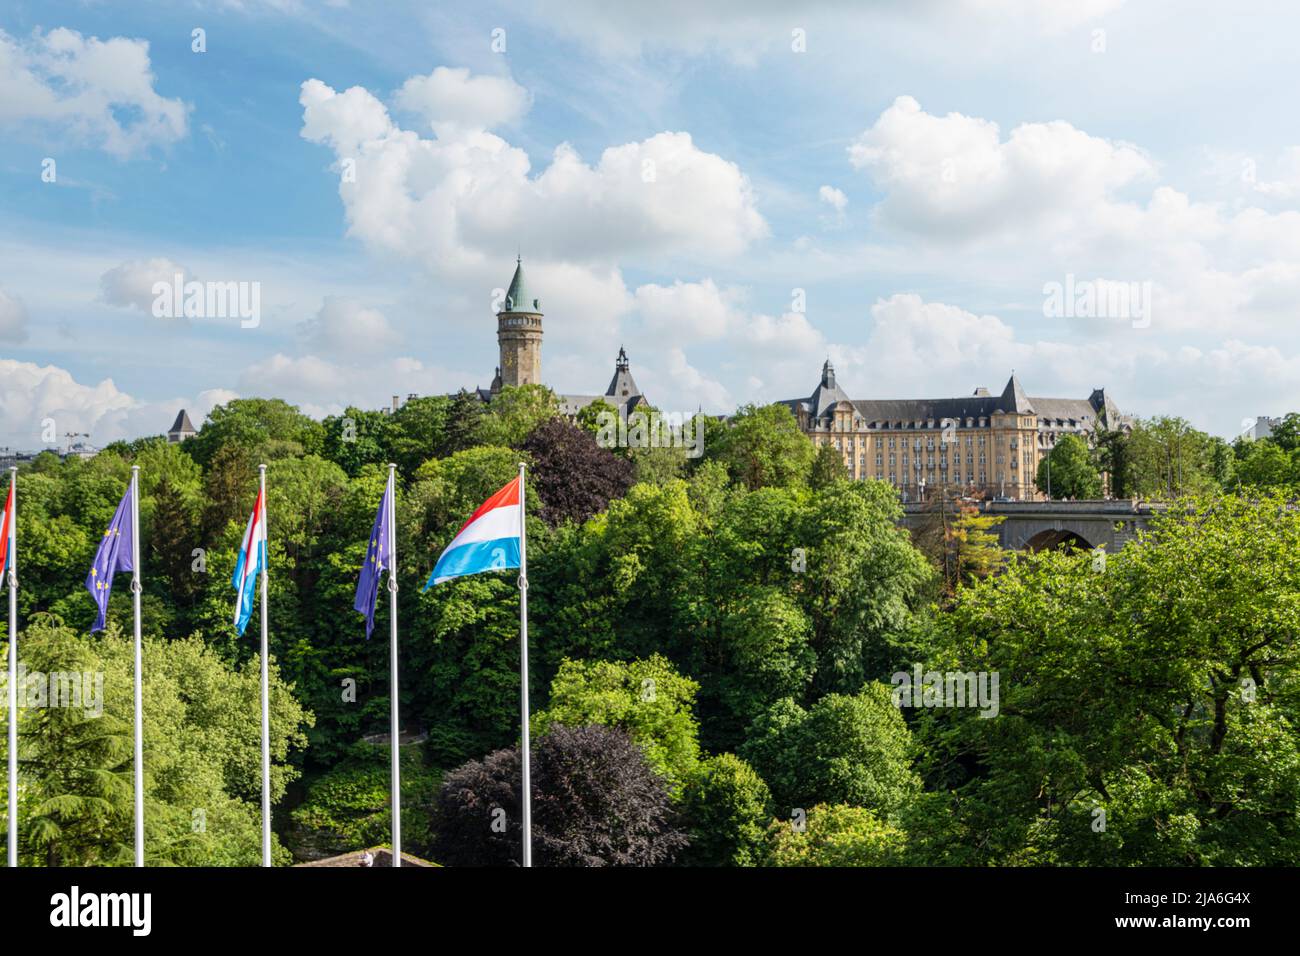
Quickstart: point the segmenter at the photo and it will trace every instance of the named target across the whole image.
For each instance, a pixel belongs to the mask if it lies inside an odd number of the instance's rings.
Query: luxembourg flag
[[[517,477],[493,495],[474,512],[439,558],[423,590],[453,578],[494,570],[520,567],[521,539],[520,478]]]
[[[234,615],[234,625],[239,634],[243,634],[251,616],[258,575],[266,565],[267,528],[265,511],[264,490],[260,490],[244,536],[236,567],[232,579],[232,585],[237,592]]]
[[[0,576],[7,572],[12,560],[10,552],[10,541],[14,525],[13,511],[14,507],[14,478],[11,482],[0,522]]]

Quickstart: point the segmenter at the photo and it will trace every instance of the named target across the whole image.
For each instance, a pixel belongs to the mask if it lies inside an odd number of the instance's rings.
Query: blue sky
[[[316,415],[384,404],[390,395],[488,384],[496,358],[492,295],[508,282],[517,250],[546,313],[543,376],[560,392],[602,391],[622,343],[642,389],[662,408],[716,410],[809,394],[828,355],[854,398],[943,396],[1002,386],[1013,367],[1030,395],[1079,396],[1105,385],[1126,413],[1181,415],[1219,434],[1237,434],[1243,418],[1300,409],[1300,137],[1294,110],[1296,14],[1286,4],[1087,0],[963,0],[686,3],[324,4],[246,0],[240,3],[8,3],[0,18],[0,445],[38,448],[46,421],[99,442],[162,431],[182,406],[195,418],[236,395],[281,395]],[[260,320],[154,317],[151,283],[179,271],[196,281],[258,284]],[[1132,288],[1135,306],[1118,314],[1045,315],[1046,287],[1069,280],[1099,291]],[[206,52],[191,51],[193,29],[205,30]]]

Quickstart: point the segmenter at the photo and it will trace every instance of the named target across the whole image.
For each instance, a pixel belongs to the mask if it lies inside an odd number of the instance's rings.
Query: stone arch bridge
[[[1115,500],[981,502],[979,506],[982,513],[1000,516],[1006,519],[995,528],[1001,547],[1010,550],[1040,550],[1064,546],[1072,546],[1090,549],[1103,545],[1107,553],[1114,554],[1141,529],[1145,528],[1153,514],[1163,510],[1163,505],[1125,499]],[[910,502],[904,504],[904,525],[913,530],[934,519],[937,505],[932,502]]]

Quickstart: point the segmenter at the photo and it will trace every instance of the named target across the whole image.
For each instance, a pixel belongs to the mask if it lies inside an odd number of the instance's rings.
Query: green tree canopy
[[[885,684],[869,684],[857,695],[828,694],[806,710],[788,699],[777,703],[754,723],[740,755],[750,762],[771,787],[776,814],[784,819],[797,808],[806,809],[820,803],[841,803],[874,810],[887,819],[902,810],[919,790],[919,779],[910,768],[914,752],[911,735]]]
[[[1300,514],[1277,497],[1254,501],[1228,497],[1183,503],[1155,522],[1151,532],[1097,566],[1087,554],[1019,554],[1004,574],[963,591],[952,613],[938,620],[944,636],[941,666],[1002,674],[1000,715],[992,721],[964,708],[928,711],[919,721],[927,778],[953,788],[961,832],[948,842],[948,862],[1096,865],[1292,865],[1300,856],[1300,754],[1294,685],[1300,658],[1300,571],[1293,558],[1300,544]]]
[[[223,444],[234,444],[244,449],[251,458],[263,460],[305,453],[319,453],[324,446],[325,426],[300,412],[297,408],[279,399],[243,398],[213,408],[196,435],[185,441],[185,449],[191,457],[206,468]]]
[[[741,408],[731,420],[728,427],[720,431],[706,447],[705,454],[726,464],[733,479],[751,489],[772,486],[788,486],[805,483],[809,478],[816,451],[812,443],[800,429],[794,416],[785,405],[774,404],[765,406],[748,405]]]
[[[528,436],[543,422],[560,414],[558,398],[550,389],[540,385],[505,386],[492,398],[478,424],[477,443],[515,448],[520,447]]]
[[[749,764],[732,754],[724,753],[700,762],[684,790],[682,810],[689,823],[690,844],[684,862],[697,866],[758,866],[763,862],[767,824],[771,819],[770,790]]]
[[[78,635],[51,616],[39,616],[23,633],[20,646],[27,675],[27,701],[19,724],[22,789],[20,864],[51,866],[129,865],[132,858],[132,643],[112,624],[102,637]],[[254,866],[261,858],[260,676],[257,661],[232,669],[198,638],[161,641],[151,637],[144,641],[144,726],[146,861],[148,865]],[[279,801],[298,772],[289,762],[293,751],[306,745],[304,730],[312,722],[272,664],[270,675],[272,801]],[[81,693],[59,707],[51,691],[60,683],[65,690],[78,683]],[[277,843],[274,856],[282,864],[289,856]]]
[[[819,805],[808,809],[806,815],[793,820],[773,820],[768,831],[769,851],[766,864],[780,867],[852,867],[901,865],[906,863],[907,836],[903,829],[884,821],[871,810],[860,807],[841,805]]]
[[[1043,457],[1039,464],[1036,480],[1038,489],[1056,499],[1096,499],[1102,497],[1102,481],[1100,473],[1085,441],[1076,435],[1067,434],[1060,437],[1048,455]]]
[[[552,683],[549,704],[533,718],[538,734],[555,725],[581,726],[596,724],[624,729],[645,752],[649,765],[663,777],[674,794],[693,773],[699,759],[698,724],[692,711],[698,684],[678,674],[666,658],[657,654],[646,660],[626,662],[564,660]]]

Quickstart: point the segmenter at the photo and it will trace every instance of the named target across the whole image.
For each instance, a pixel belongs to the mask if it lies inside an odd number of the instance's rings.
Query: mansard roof
[[[952,419],[962,425],[968,420],[990,419],[996,414],[1016,414],[1035,415],[1038,421],[1072,423],[1079,427],[1117,427],[1122,419],[1117,406],[1104,390],[1095,390],[1089,399],[1041,398],[1028,396],[1013,373],[1001,395],[993,395],[986,389],[981,388],[966,396],[931,399],[849,399],[834,381],[834,373],[827,362],[819,386],[808,399],[787,400],[782,403],[796,413],[803,411],[816,422],[828,418],[832,407],[839,402],[849,402],[856,417],[868,425],[891,426],[933,422],[937,425],[944,419]]]

